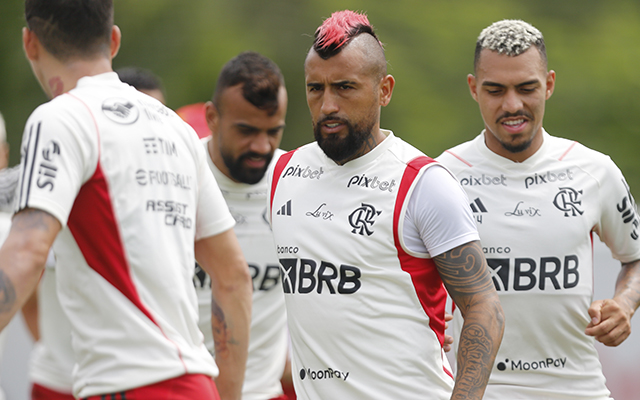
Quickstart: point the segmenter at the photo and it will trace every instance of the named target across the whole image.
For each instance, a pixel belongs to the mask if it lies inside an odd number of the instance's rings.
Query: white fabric
[[[189,373],[200,373],[216,377],[217,369],[203,343],[203,337],[197,326],[197,301],[192,282],[195,240],[220,233],[231,228],[234,222],[206,164],[205,156],[196,134],[180,117],[157,101],[120,82],[114,72],[80,79],[76,88],[39,107],[28,120],[23,138],[23,155],[18,209],[28,207],[46,210],[64,225],[53,247],[58,260],[57,287],[60,302],[72,325],[72,342],[78,366],[74,376],[74,395],[80,397],[121,391]]]
[[[11,214],[0,211],[0,247],[4,242],[8,235],[11,225]],[[2,357],[4,352],[4,348],[6,341],[8,330],[4,329],[0,334],[0,360]],[[0,386],[0,400],[5,400],[5,393]]]
[[[36,342],[32,351],[29,366],[29,377],[32,382],[61,393],[72,393],[72,377],[75,361],[71,340],[71,325],[59,302],[56,289],[56,279],[55,260],[48,261],[46,269],[40,281],[38,289],[38,323],[40,340]],[[51,253],[49,259],[53,258]]]
[[[468,194],[476,219],[484,251],[505,313],[506,325],[505,332],[485,396],[486,399],[529,398],[560,399],[609,399],[609,394],[594,345],[594,339],[585,335],[584,331],[590,319],[587,310],[592,301],[593,285],[593,255],[592,232],[596,232],[611,250],[615,258],[627,263],[640,258],[637,227],[639,222],[632,199],[622,174],[609,157],[571,141],[551,136],[544,132],[542,147],[523,163],[515,163],[492,152],[485,146],[483,134],[446,152],[437,159],[455,173]],[[452,325],[457,340],[460,323]]]
[[[425,173],[420,199],[416,199],[413,223],[423,234],[416,232],[412,235],[433,238],[426,244],[426,251],[437,254],[479,238],[463,193],[459,188],[457,194],[443,193],[443,188],[429,182],[432,176],[439,180],[447,174],[425,174],[428,169],[442,169],[434,163],[423,166],[409,164],[413,159],[426,159],[423,154],[388,131],[383,131],[388,137],[370,152],[341,166],[328,159],[314,142],[279,158],[283,161],[292,156],[285,166],[278,164],[273,173],[276,185],[269,213],[282,270],[289,329],[291,334],[294,385],[299,399],[409,399],[417,398],[449,399],[453,382],[442,346],[446,294],[435,265],[427,253],[407,255],[401,244],[396,245],[393,240],[402,230],[407,201],[395,205],[399,195],[415,196],[416,181]],[[460,228],[455,232],[441,230],[437,222],[430,229],[422,230],[421,215],[437,215],[455,220],[440,223]],[[418,206],[431,207],[430,198],[447,194],[463,199],[443,204],[441,212],[420,210]],[[394,215],[399,225],[394,230]],[[456,186],[454,178],[449,174],[449,180]]]
[[[234,182],[222,173],[211,160],[207,147],[211,137],[203,139],[209,167],[213,173],[236,223],[234,230],[248,264],[253,281],[253,299],[249,351],[242,394],[242,400],[266,400],[280,396],[283,392],[280,381],[283,372],[288,350],[288,334],[286,328],[286,318],[279,266],[271,230],[266,216],[267,196],[267,180],[266,176],[259,182],[253,185]],[[205,344],[213,355],[214,349],[211,321],[211,277],[198,270],[194,281],[198,295],[200,321],[199,326],[205,336]],[[277,150],[269,168],[284,151]]]

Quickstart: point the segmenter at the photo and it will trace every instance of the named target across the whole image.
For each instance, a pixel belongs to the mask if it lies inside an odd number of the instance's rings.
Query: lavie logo
[[[292,201],[290,200],[288,200],[277,212],[276,214],[279,215],[286,216],[290,216],[292,215],[291,210],[291,205]]]

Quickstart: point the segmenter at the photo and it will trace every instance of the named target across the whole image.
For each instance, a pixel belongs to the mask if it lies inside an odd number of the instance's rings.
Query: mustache
[[[316,122],[316,125],[320,125],[324,123],[329,121],[338,122],[345,124],[349,124],[349,121],[345,119],[334,114],[330,114],[325,116],[321,119]]]
[[[521,110],[514,113],[508,112],[506,112],[498,117],[496,120],[496,123],[499,123],[499,121],[506,118],[515,117],[521,117],[519,116],[525,117],[531,120],[533,120],[534,119],[532,114],[523,110]]]
[[[268,160],[273,156],[269,153],[265,153],[265,154],[258,153],[251,151],[244,153],[239,157],[239,160],[245,159],[250,157],[255,158],[261,158],[267,160]]]

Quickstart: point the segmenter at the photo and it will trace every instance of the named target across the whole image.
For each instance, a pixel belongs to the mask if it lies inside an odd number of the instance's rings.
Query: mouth
[[[264,167],[266,165],[267,161],[267,157],[263,156],[257,156],[253,155],[255,156],[247,156],[243,157],[243,161],[245,165],[249,168],[259,169]]]
[[[503,120],[500,124],[510,133],[519,133],[527,126],[529,121],[527,119],[523,118],[516,118],[514,119]]]

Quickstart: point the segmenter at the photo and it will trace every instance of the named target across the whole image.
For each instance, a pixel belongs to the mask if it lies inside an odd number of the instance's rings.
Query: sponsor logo
[[[573,180],[573,172],[568,168],[565,172],[554,173],[549,171],[545,173],[541,174],[536,173],[532,176],[525,177],[525,188],[527,189],[534,185],[538,185],[542,184],[551,183],[568,180]]]
[[[58,168],[56,164],[56,160],[60,154],[60,145],[55,141],[50,141],[43,149],[41,154],[42,154],[43,161],[39,164],[38,173],[38,177],[36,183],[38,187],[42,189],[47,188],[51,191],[54,189]]]
[[[159,138],[143,138],[143,141],[146,154],[159,154],[173,156],[178,156],[177,151],[175,143]]]
[[[277,265],[267,265],[261,268],[260,265],[252,263],[248,263],[248,267],[252,278],[253,290],[268,291],[276,287],[280,281],[280,267]],[[211,280],[208,274],[207,274],[196,261],[195,266],[195,270],[193,278],[194,287],[198,289],[211,288]]]
[[[237,225],[243,225],[247,223],[247,217],[235,211],[235,209],[231,207],[229,207],[229,210]]]
[[[290,176],[293,177],[312,179],[317,179],[319,180],[324,171],[323,171],[322,167],[316,170],[309,167],[310,166],[300,167],[298,164],[294,167],[288,167],[285,171],[282,177],[283,179]]]
[[[181,174],[168,171],[157,171],[140,169],[136,171],[135,178],[137,182],[140,186],[144,186],[148,185],[151,186],[156,185],[167,186],[171,186],[189,190],[191,189],[191,185],[192,177]]]
[[[190,229],[193,225],[192,219],[186,216],[186,210],[188,206],[187,204],[173,201],[155,200],[148,200],[146,203],[146,212],[164,212],[165,214],[164,221],[165,225],[172,226],[182,226],[183,228]]]
[[[564,212],[564,217],[574,217],[578,215],[582,215],[584,212],[579,208],[582,202],[580,198],[583,192],[582,190],[578,191],[572,188],[568,187],[561,187],[555,197],[553,203],[560,211]]]
[[[277,245],[277,254],[296,254],[299,252],[299,248],[295,246],[281,246]]]
[[[509,217],[512,216],[520,217],[525,216],[533,217],[537,216],[541,216],[540,210],[536,208],[532,207],[526,207],[522,206],[523,201],[519,201],[516,205],[513,211],[509,212],[506,211],[504,215]]]
[[[638,217],[636,205],[634,199],[631,194],[628,186],[624,180],[622,182],[625,187],[627,191],[627,196],[624,197],[621,202],[616,205],[618,212],[620,213],[624,223],[626,224],[631,223],[633,227],[632,231],[630,235],[632,239],[637,240],[639,236],[637,231],[640,224],[640,220]]]
[[[315,211],[310,212],[312,211],[306,213],[306,216],[308,216],[316,218],[320,218],[324,220],[328,220],[330,221],[334,215],[331,211],[323,210],[323,207],[326,206],[326,203],[322,203],[319,207],[317,207]]]
[[[483,247],[483,250],[484,254],[507,254],[511,252],[511,251],[510,247]]]
[[[364,173],[360,176],[354,176],[349,179],[347,186],[348,188],[352,185],[362,187],[373,189],[378,189],[382,191],[386,191],[393,192],[392,188],[393,189],[396,184],[395,180],[392,179],[391,182],[387,181],[382,181],[378,179],[378,176],[374,176],[373,178],[368,178]]]
[[[565,368],[567,357],[563,358],[547,358],[542,360],[536,361],[526,361],[518,360],[518,361],[506,359],[503,361],[496,363],[496,366],[499,371],[511,370],[512,371],[518,370],[519,371],[525,371],[542,369],[561,368]]]
[[[108,118],[114,122],[125,125],[132,124],[137,121],[139,114],[138,108],[132,103],[127,100],[118,98],[113,98],[105,101],[102,105],[102,111]]]
[[[321,295],[324,289],[328,290],[330,294],[352,294],[356,292],[360,289],[361,285],[360,279],[361,275],[361,270],[356,267],[343,264],[338,267],[331,263],[324,261],[316,262],[315,260],[300,258],[280,258],[283,289],[285,294],[307,294],[315,292]]]
[[[356,234],[371,236],[374,232],[371,228],[375,222],[374,220],[377,216],[381,214],[381,211],[377,211],[373,206],[365,203],[361,203],[361,207],[358,208],[352,212],[349,216],[349,222],[352,228],[351,233]]]
[[[346,381],[349,375],[349,372],[344,372],[330,368],[322,370],[313,371],[309,368],[305,369],[303,367],[300,371],[300,379],[303,380],[307,378],[312,380],[335,379],[340,379]]]
[[[502,174],[498,177],[493,177],[488,175],[482,174],[482,177],[475,177],[471,175],[467,178],[467,177],[461,179],[459,183],[463,186],[486,186],[497,185],[508,186],[506,182],[507,178]]]
[[[276,213],[277,215],[290,216],[292,215],[291,210],[291,208],[292,200],[288,200]]]
[[[486,208],[482,202],[480,198],[476,198],[470,205],[470,209],[471,208],[478,223],[482,223],[483,216],[481,215],[484,213],[488,213],[487,209]]]
[[[541,290],[558,290],[574,288],[578,285],[580,277],[578,269],[580,261],[576,255],[567,255],[562,259],[555,257],[541,257],[539,261],[529,258],[487,258],[487,262],[490,268],[490,273],[497,291],[528,291],[537,287]],[[501,248],[488,248],[491,249],[502,249],[506,253],[511,252],[509,247]]]

